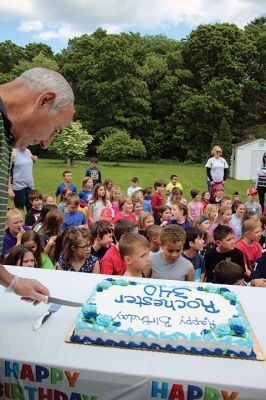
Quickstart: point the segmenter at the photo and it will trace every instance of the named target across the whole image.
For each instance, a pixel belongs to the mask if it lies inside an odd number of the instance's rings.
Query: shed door
[[[257,170],[259,167],[262,160],[263,155],[265,152],[264,148],[260,150],[252,150],[251,155],[251,162],[250,175],[250,179],[257,179]]]

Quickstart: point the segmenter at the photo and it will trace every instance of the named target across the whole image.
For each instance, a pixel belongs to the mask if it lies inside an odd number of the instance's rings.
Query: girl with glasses
[[[59,270],[82,272],[91,273],[100,273],[100,267],[99,262],[97,257],[91,255],[91,238],[90,231],[86,228],[70,228],[64,237],[62,244],[62,251],[57,263],[55,267]]]

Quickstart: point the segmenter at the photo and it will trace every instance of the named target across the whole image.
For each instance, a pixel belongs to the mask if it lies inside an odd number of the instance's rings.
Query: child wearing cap
[[[262,214],[262,209],[260,204],[256,201],[257,191],[255,188],[248,188],[247,190],[247,194],[248,200],[249,201],[245,202],[246,210],[249,210],[255,212],[259,215]]]
[[[111,223],[113,218],[113,213],[111,208],[110,207],[106,207],[102,209],[101,212],[99,219],[99,221],[105,221]]]

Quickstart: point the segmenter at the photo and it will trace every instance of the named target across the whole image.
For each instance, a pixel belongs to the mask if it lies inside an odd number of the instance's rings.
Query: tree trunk
[[[73,159],[71,157],[67,157],[67,165],[70,167],[74,166],[73,165]]]

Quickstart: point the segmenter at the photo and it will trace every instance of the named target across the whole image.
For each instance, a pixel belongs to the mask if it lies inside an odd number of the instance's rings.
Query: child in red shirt
[[[122,219],[118,221],[114,228],[114,236],[116,243],[115,245],[111,246],[111,248],[107,251],[103,257],[100,262],[100,270],[101,274],[114,275],[118,275],[122,276],[125,272],[127,267],[126,264],[122,258],[119,249],[119,242],[122,235],[126,233],[133,232],[138,233],[138,226],[131,221]]]
[[[154,217],[157,217],[159,214],[160,207],[164,205],[164,198],[162,194],[166,186],[165,182],[162,180],[156,180],[154,184],[155,192],[153,196],[151,204]]]
[[[137,224],[137,219],[135,215],[132,211],[133,211],[133,204],[132,200],[130,196],[126,196],[119,200],[119,210],[120,210],[115,216],[113,220],[113,224],[115,225],[119,220],[124,219],[131,221],[136,224]]]
[[[236,243],[235,248],[241,250],[243,254],[246,267],[246,276],[250,276],[250,274],[255,264],[256,259],[262,256],[262,250],[259,241],[261,234],[261,229],[260,222],[253,219],[249,219],[244,222],[242,226],[242,239]]]

